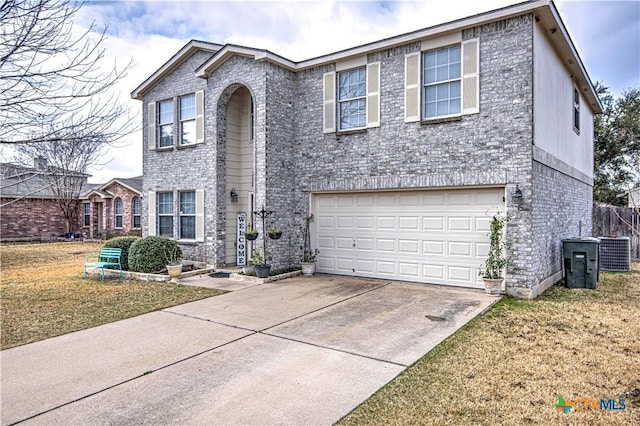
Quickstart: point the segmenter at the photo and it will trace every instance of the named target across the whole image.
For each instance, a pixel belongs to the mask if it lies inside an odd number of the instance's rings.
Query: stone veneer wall
[[[523,205],[516,209],[509,199],[516,184],[527,194],[532,193],[532,78],[533,44],[532,15],[526,15],[476,27],[463,31],[463,40],[480,37],[480,114],[464,115],[460,120],[437,123],[404,123],[404,54],[420,50],[420,43],[413,43],[369,55],[368,62],[381,61],[381,126],[358,132],[322,134],[322,74],[334,69],[333,65],[319,67],[298,73],[297,96],[297,123],[295,180],[298,187],[295,192],[296,210],[305,211],[310,193],[328,191],[358,191],[386,189],[466,187],[491,185],[507,187],[507,212],[510,217],[507,232],[507,240],[512,250],[512,266],[507,277],[507,286],[530,286],[535,283],[534,259],[532,254],[531,197],[525,197]]]
[[[532,289],[517,287],[512,289],[511,294],[520,297],[532,298],[536,297],[562,277],[563,260],[562,239],[583,236],[591,236],[592,224],[593,189],[592,185],[562,173],[535,160],[533,166],[533,183],[534,183],[532,216],[533,262],[532,268],[535,273],[533,281],[537,286]]]

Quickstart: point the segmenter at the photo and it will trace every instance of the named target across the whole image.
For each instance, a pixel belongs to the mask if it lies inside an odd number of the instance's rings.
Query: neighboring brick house
[[[478,273],[487,254],[489,221],[497,211],[509,215],[506,236],[511,262],[506,275],[506,292],[519,297],[535,297],[562,277],[562,238],[591,234],[593,175],[593,115],[601,112],[601,104],[552,1],[531,1],[295,63],[264,49],[191,41],[131,93],[143,103],[144,172],[143,235],[163,234],[179,240],[186,257],[222,266],[245,261],[236,233],[240,213],[261,232],[262,222],[252,213],[263,208],[271,212],[266,225],[284,228],[283,238],[269,243],[273,268],[297,265],[302,242],[301,224],[312,213],[312,246],[321,249],[316,268],[321,272],[481,288]]]
[[[82,206],[82,231],[89,238],[100,238],[107,239],[115,236],[128,235],[141,235],[142,177],[143,176],[130,178],[115,178],[104,184],[97,184],[81,194]]]
[[[59,203],[51,182],[50,173],[46,168],[37,166],[29,167],[3,162],[0,166],[2,170],[0,177],[0,220],[1,224],[0,239],[17,241],[22,240],[49,240],[77,233],[80,227],[79,216],[79,206],[75,216],[79,220],[71,224],[71,229],[67,229],[67,222]],[[88,174],[81,177],[83,186],[87,184]]]

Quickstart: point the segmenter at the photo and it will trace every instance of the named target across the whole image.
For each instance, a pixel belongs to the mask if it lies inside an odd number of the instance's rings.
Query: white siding
[[[580,131],[579,136],[573,129],[573,96],[574,84],[568,71],[563,65],[559,56],[554,50],[539,24],[535,23],[534,28],[534,141],[536,146],[552,156],[588,176],[593,178],[593,115],[589,106],[581,95],[580,112]]]

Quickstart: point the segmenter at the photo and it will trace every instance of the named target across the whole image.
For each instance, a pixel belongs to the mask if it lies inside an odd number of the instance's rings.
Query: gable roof
[[[229,44],[223,45],[194,41],[189,42],[160,69],[133,91],[131,95],[135,99],[142,100],[144,95],[150,88],[193,53],[193,49],[208,49],[216,52],[193,73],[198,77],[206,78],[223,63],[235,54],[252,58],[257,61],[268,61],[294,72],[367,54],[469,28],[482,24],[500,20],[528,13],[533,13],[562,59],[564,64],[573,76],[578,87],[587,101],[594,113],[602,113],[602,106],[584,66],[552,0],[532,0],[498,9],[392,37],[355,47],[297,62],[292,61],[263,49],[259,49]]]
[[[112,198],[113,196],[109,191],[109,187],[116,183],[121,185],[141,196],[142,196],[142,191],[143,175],[131,178],[114,178],[106,183],[95,184],[80,194],[80,199],[87,199],[96,194],[102,198]]]
[[[38,167],[29,167],[11,163],[0,163],[0,167],[3,171],[0,174],[0,193],[3,198],[42,199],[59,199],[54,190],[54,186],[48,177],[59,175],[54,168],[43,169]],[[81,193],[88,188],[86,181],[88,174],[78,173],[75,175],[83,180],[80,190]]]
[[[202,51],[214,53],[221,49],[224,45],[208,42],[195,40],[191,40],[186,44],[155,72],[137,87],[131,94],[132,98],[135,99],[142,100],[144,94],[179,66],[185,60],[198,51]]]

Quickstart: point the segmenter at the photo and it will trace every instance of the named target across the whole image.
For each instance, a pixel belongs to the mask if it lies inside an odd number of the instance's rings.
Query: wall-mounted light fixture
[[[232,188],[230,194],[231,198],[231,202],[237,202],[238,200],[238,193],[237,193],[235,188]]]
[[[512,202],[516,205],[521,205],[523,198],[523,194],[517,183],[516,186],[516,187],[514,192],[512,196]]]

